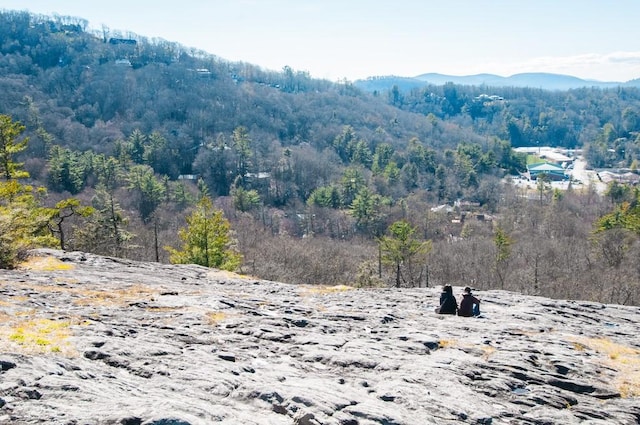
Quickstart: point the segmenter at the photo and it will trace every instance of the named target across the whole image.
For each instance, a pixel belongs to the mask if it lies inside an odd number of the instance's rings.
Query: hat
[[[469,293],[470,294],[472,290],[471,288],[467,286],[467,287],[464,288],[464,292],[467,293]]]

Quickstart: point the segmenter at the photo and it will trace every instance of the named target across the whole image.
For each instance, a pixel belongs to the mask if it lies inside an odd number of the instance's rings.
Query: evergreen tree
[[[20,258],[26,255],[28,249],[40,246],[55,246],[56,241],[48,231],[47,225],[51,216],[51,210],[42,207],[42,198],[46,192],[43,188],[35,188],[29,185],[22,184],[16,179],[30,176],[27,172],[22,169],[22,164],[13,161],[13,156],[26,148],[28,139],[26,138],[19,142],[15,141],[26,128],[6,115],[0,115],[0,172],[6,180],[0,182],[0,268],[12,268]]]
[[[15,178],[19,178],[28,177],[28,173],[21,169],[22,165],[21,163],[14,162],[15,155],[27,148],[28,138],[24,138],[19,141],[17,139],[26,127],[18,122],[14,122],[10,116],[6,115],[0,115],[0,174],[6,181]]]
[[[381,201],[379,195],[374,194],[371,190],[364,186],[357,194],[350,207],[350,213],[355,218],[357,227],[363,232],[367,233],[374,231],[376,223],[379,217],[379,209]]]
[[[363,174],[360,168],[352,167],[347,169],[346,169],[341,179],[342,197],[342,202],[344,206],[349,206],[353,201],[360,190],[366,186],[366,182]]]
[[[29,249],[42,246],[53,247],[57,245],[57,241],[50,233],[47,226],[51,217],[51,210],[41,207],[41,197],[44,193],[44,189],[21,184],[16,180],[10,180],[6,182],[0,180],[0,268],[12,268],[16,262],[25,257]]]
[[[232,238],[230,224],[228,220],[224,218],[222,211],[214,209],[212,202],[206,195],[199,202],[195,210],[187,219],[187,227],[179,229],[179,237],[182,242],[182,246],[180,250],[169,247],[165,247],[170,254],[170,262],[176,264],[197,264],[207,267],[219,268],[225,270],[236,270],[242,262],[242,256],[235,248],[235,240]]]
[[[69,198],[57,203],[52,212],[49,225],[49,228],[53,235],[57,235],[60,242],[60,249],[64,250],[67,249],[66,242],[66,234],[63,225],[64,221],[75,216],[84,217],[88,217],[94,213],[94,208],[92,207],[81,205],[80,201],[74,198]]]
[[[332,186],[323,186],[318,188],[313,191],[307,200],[307,204],[310,206],[314,205],[316,206],[323,207],[332,208],[336,209],[340,207],[341,202],[339,190],[335,186],[331,185]]]
[[[247,212],[259,206],[260,204],[260,196],[256,190],[247,190],[241,187],[236,188],[232,189],[232,194],[234,206],[237,210],[243,212]]]
[[[123,211],[112,193],[102,184],[97,187],[96,192],[92,200],[92,206],[96,212],[91,216],[86,225],[76,230],[76,236],[78,248],[85,251],[105,255],[122,256],[128,247],[128,242],[135,236],[127,230],[128,220],[124,215]]]
[[[389,228],[387,236],[383,236],[380,240],[381,259],[383,264],[393,267],[395,274],[395,286],[400,287],[402,282],[407,280],[403,278],[403,267],[407,271],[406,275],[412,285],[416,283],[415,271],[417,258],[422,255],[426,255],[431,249],[431,241],[421,242],[414,237],[416,229],[411,226],[408,222],[402,220],[394,222]]]
[[[250,167],[251,145],[251,140],[249,137],[248,130],[244,127],[237,127],[234,131],[232,137],[233,148],[236,156],[236,177],[240,177],[240,184],[236,184],[245,187],[248,172]]]
[[[59,192],[67,191],[72,194],[76,194],[80,192],[84,185],[84,176],[86,173],[81,157],[78,153],[62,147],[55,145],[50,148],[48,167],[48,187],[52,190]]]
[[[386,143],[382,143],[376,146],[375,153],[373,157],[372,170],[375,174],[381,173],[387,166],[391,160],[394,153],[394,149],[390,144]]]
[[[506,276],[508,269],[508,262],[511,255],[511,249],[512,241],[511,239],[505,230],[498,226],[495,229],[493,239],[496,251],[494,266],[501,288],[504,288]]]
[[[152,216],[157,208],[165,198],[165,186],[154,174],[152,168],[146,165],[137,165],[131,168],[127,177],[128,188],[135,196],[141,219],[146,225],[150,221]]]
[[[130,156],[132,161],[137,164],[142,164],[144,160],[146,137],[139,129],[135,129],[131,134],[128,139],[130,146],[131,151]]]

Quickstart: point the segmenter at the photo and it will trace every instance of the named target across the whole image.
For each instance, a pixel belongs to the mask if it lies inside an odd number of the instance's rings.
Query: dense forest
[[[0,168],[4,180],[0,189],[0,255],[10,267],[9,258],[24,248],[39,244],[148,261],[190,261],[179,251],[179,240],[198,245],[198,233],[211,226],[224,234],[207,250],[229,254],[213,263],[265,278],[295,283],[379,286],[471,285],[479,289],[500,288],[549,296],[638,304],[640,229],[636,224],[639,195],[635,188],[613,184],[604,197],[593,190],[558,192],[541,183],[532,198],[504,180],[505,175],[525,172],[527,158],[513,147],[543,145],[580,149],[591,167],[620,167],[636,170],[640,156],[640,89],[630,88],[553,91],[517,87],[429,86],[403,91],[394,85],[387,91],[365,92],[349,81],[333,83],[290,68],[272,72],[248,63],[235,63],[171,42],[103,28],[92,32],[83,18],[41,16],[17,11],[1,11],[0,22]]]

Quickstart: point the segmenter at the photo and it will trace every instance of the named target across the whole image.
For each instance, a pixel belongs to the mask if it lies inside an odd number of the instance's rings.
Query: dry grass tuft
[[[76,305],[91,306],[110,306],[125,307],[131,303],[138,302],[152,301],[156,295],[156,291],[149,287],[141,284],[115,289],[102,290],[87,288],[81,285],[72,287],[55,285],[48,285],[24,283],[16,283],[13,287],[36,292],[40,294],[46,293],[61,294],[66,294],[73,298],[72,303]],[[14,301],[24,301],[29,298],[25,296],[13,297]]]
[[[214,269],[207,273],[207,277],[215,279],[223,278],[228,279],[256,279],[254,277],[225,270]]]
[[[483,359],[487,360],[490,356],[498,350],[494,347],[489,345],[483,345],[481,348],[483,352]]]
[[[177,306],[151,306],[146,308],[146,311],[153,312],[161,313],[164,312],[173,312],[181,310],[185,309],[183,308],[185,307]]]
[[[457,341],[453,340],[439,340],[438,343],[440,349],[445,348],[452,348],[456,346],[457,346]]]
[[[72,270],[76,267],[72,264],[66,263],[59,260],[57,258],[48,256],[49,257],[31,257],[24,262],[19,264],[19,268],[36,271],[55,271]]]
[[[438,341],[438,349],[455,349],[460,350],[466,353],[474,356],[479,357],[486,361],[498,350],[494,347],[489,345],[478,345],[470,343],[466,343],[462,341],[458,340],[450,340],[444,339]]]
[[[310,295],[314,294],[323,295],[346,292],[354,289],[353,287],[344,285],[329,286],[321,285],[315,286],[307,286],[303,287],[303,295]]]
[[[640,397],[640,350],[617,343],[605,338],[577,338],[572,341],[576,347],[582,347],[581,350],[590,349],[595,351],[600,355],[604,356],[603,363],[618,372],[618,377],[615,383],[617,389],[623,398]]]
[[[573,348],[577,351],[584,351],[587,347],[583,344],[579,342],[575,341],[572,342]]]
[[[223,320],[227,318],[227,314],[223,312],[210,312],[205,314],[208,319],[210,324],[215,325],[216,325]]]
[[[102,290],[93,290],[73,289],[69,290],[80,298],[74,300],[74,304],[88,306],[108,306],[125,307],[132,303],[141,302],[152,301],[156,292],[144,285],[134,285],[130,287],[106,291]]]
[[[55,320],[40,318],[29,318],[31,319],[20,320],[7,326],[0,327],[0,338],[3,348],[10,349],[26,353],[33,353],[42,354],[55,353],[70,356],[76,355],[75,350],[67,340],[72,334],[69,328],[72,324],[70,320]]]

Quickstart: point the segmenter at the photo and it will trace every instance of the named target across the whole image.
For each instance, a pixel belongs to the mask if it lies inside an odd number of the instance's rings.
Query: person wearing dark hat
[[[436,313],[440,314],[444,314],[455,315],[458,310],[457,300],[453,294],[453,291],[451,285],[444,285],[440,298],[440,307],[436,308]]]
[[[471,317],[480,315],[479,305],[480,301],[476,297],[472,295],[470,287],[465,287],[460,305],[458,312],[458,316],[467,317]]]

